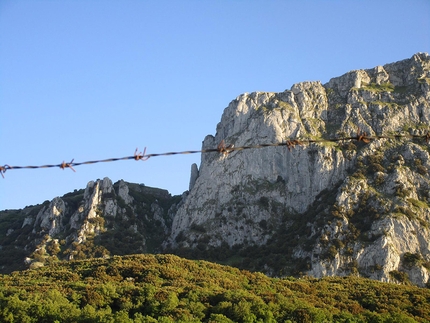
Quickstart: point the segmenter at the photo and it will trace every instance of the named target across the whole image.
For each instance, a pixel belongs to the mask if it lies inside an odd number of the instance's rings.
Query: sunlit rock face
[[[430,265],[429,230],[429,171],[430,167],[428,143],[423,139],[377,139],[368,143],[352,141],[337,143],[328,142],[265,148],[233,151],[227,154],[211,153],[203,154],[198,172],[194,169],[189,193],[174,217],[169,245],[178,248],[211,248],[223,245],[234,246],[264,245],[272,240],[275,232],[292,230],[297,227],[297,221],[305,221],[294,238],[302,243],[293,243],[294,248],[285,251],[291,261],[298,259],[307,262],[302,273],[316,276],[357,274],[385,281],[399,281],[399,272],[406,273],[413,283],[424,285],[428,282]],[[430,130],[430,56],[420,52],[409,59],[371,69],[354,71],[332,79],[324,85],[319,82],[302,82],[281,93],[258,92],[240,95],[225,109],[215,135],[208,135],[203,142],[203,148],[216,148],[221,141],[236,147],[272,143],[284,143],[293,138],[314,139],[357,136],[357,132],[369,135],[424,135]]]

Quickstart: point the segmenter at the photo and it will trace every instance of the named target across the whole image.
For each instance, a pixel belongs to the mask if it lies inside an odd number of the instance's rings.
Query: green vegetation
[[[360,88],[354,88],[351,90],[364,90],[369,91],[375,93],[388,92],[401,93],[405,93],[409,90],[407,86],[394,86],[392,83],[388,82],[379,84],[375,83],[371,83],[367,84],[363,83],[363,86]]]
[[[362,87],[365,90],[378,93],[381,92],[390,92],[394,91],[394,85],[388,82],[386,83],[378,84],[374,83],[370,83]]]
[[[425,83],[430,84],[430,78],[426,77],[422,77],[424,78],[419,78],[418,81],[418,83],[422,83],[420,84]]]
[[[0,273],[5,272],[3,268],[7,267],[9,271],[25,269],[24,264],[22,260],[29,255],[29,252],[25,250],[25,246],[28,242],[28,236],[31,235],[31,230],[29,225],[21,229],[23,222],[27,215],[19,210],[6,210],[0,212]],[[30,207],[30,212],[28,213],[37,215],[37,213],[43,206],[42,204],[38,207]]]
[[[430,290],[411,286],[388,284],[356,277],[341,277],[318,279],[309,278],[299,279],[290,278],[280,279],[270,278],[260,273],[254,273],[203,261],[186,260],[172,255],[135,255],[82,261],[60,262],[35,270],[29,270],[0,276],[0,322],[238,322],[428,322],[430,318]],[[392,275],[401,279],[407,279],[393,271]]]
[[[407,201],[417,208],[426,209],[430,208],[429,207],[429,206],[426,202],[415,199],[410,198],[408,199],[407,200]]]
[[[394,102],[386,102],[375,100],[377,101],[372,101],[368,103],[371,104],[379,106],[387,107],[391,109],[399,108],[402,107],[402,106]]]
[[[389,273],[391,277],[395,279],[400,283],[405,284],[409,284],[409,278],[407,273],[395,270]]]
[[[266,105],[261,106],[257,107],[257,110],[261,111],[265,114],[269,114],[271,112],[275,110],[279,110],[281,111],[285,110],[291,112],[291,113],[295,113],[294,107],[287,103],[288,102],[281,101],[275,100],[277,101],[271,101]]]
[[[414,124],[410,123],[406,123],[402,128],[402,131],[407,132],[409,132],[414,129],[421,130],[425,130],[429,131],[430,129],[430,125],[426,123],[418,123]]]

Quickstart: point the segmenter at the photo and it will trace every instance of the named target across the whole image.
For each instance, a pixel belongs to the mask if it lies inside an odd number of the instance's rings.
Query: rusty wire
[[[215,152],[226,155],[234,151],[270,147],[285,146],[290,151],[297,145],[327,142],[352,141],[362,142],[366,144],[370,143],[372,140],[387,139],[398,139],[402,138],[415,139],[422,139],[428,144],[430,140],[430,132],[423,135],[400,134],[396,135],[380,135],[368,136],[365,132],[361,132],[359,128],[356,136],[324,139],[312,139],[288,138],[285,142],[275,143],[259,144],[246,146],[236,147],[232,144],[227,145],[223,139],[218,145],[217,148],[172,152],[146,154],[146,146],[143,152],[138,152],[137,147],[133,156],[132,156],[80,162],[74,162],[74,158],[68,163],[63,161],[61,164],[53,164],[34,166],[11,166],[7,164],[0,166],[0,173],[3,178],[7,170],[28,169],[55,168],[57,167],[63,169],[69,168],[75,172],[74,167],[84,165],[109,162],[114,162],[124,160],[128,160],[145,161],[152,157],[169,156],[183,154],[208,153]]]

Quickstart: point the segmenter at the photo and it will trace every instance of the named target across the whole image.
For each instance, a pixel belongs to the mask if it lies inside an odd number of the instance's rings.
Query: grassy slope
[[[204,261],[192,261],[171,255],[135,255],[128,256],[56,263],[39,269],[13,273],[0,277],[0,322],[96,322],[201,322],[334,322],[430,322],[430,290],[411,286],[388,284],[355,277],[339,277],[319,279],[280,279],[270,278],[260,273],[253,273]]]

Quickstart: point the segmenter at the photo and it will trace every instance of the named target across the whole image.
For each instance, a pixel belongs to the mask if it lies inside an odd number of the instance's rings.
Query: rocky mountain
[[[67,194],[50,202],[17,211],[3,211],[0,215],[0,254],[5,270],[10,270],[11,259],[25,259],[34,267],[59,258],[73,259],[116,254],[151,252],[171,252],[184,256],[207,259],[265,272],[275,276],[288,275],[309,275],[317,277],[332,275],[358,275],[388,282],[411,282],[420,286],[429,285],[430,257],[430,165],[428,135],[430,131],[430,55],[419,52],[409,59],[365,70],[353,71],[322,84],[318,82],[302,82],[281,93],[258,92],[240,95],[225,109],[215,135],[204,138],[203,148],[215,148],[223,141],[228,145],[240,146],[286,142],[292,139],[299,139],[294,146],[272,147],[203,154],[200,166],[192,165],[190,189],[181,196],[172,197],[165,191],[120,181],[114,184],[108,179],[90,182],[85,190]],[[357,136],[357,132],[369,135],[415,135],[423,138],[402,137],[360,141],[350,140],[307,144],[305,140]]]
[[[188,248],[207,249],[224,247],[241,249],[239,263],[245,260],[256,268],[263,268],[275,275],[297,273],[316,276],[357,274],[384,281],[410,280],[422,286],[429,281],[430,257],[430,215],[429,144],[424,140],[399,139],[374,140],[367,144],[360,142],[333,143],[329,142],[295,146],[291,151],[284,147],[268,147],[259,149],[233,151],[227,155],[215,153],[202,155],[201,164],[189,194],[173,219],[171,236],[169,242],[173,249]],[[302,82],[281,93],[260,92],[240,95],[224,111],[215,136],[206,136],[202,148],[214,148],[223,140],[229,145],[239,146],[283,142],[291,138],[329,138],[355,135],[359,129],[368,135],[425,134],[430,131],[430,56],[422,53],[406,60],[366,70],[353,71],[331,80],[324,85],[319,82]]]
[[[168,191],[139,184],[128,183],[121,180],[114,184],[109,178],[89,182],[85,190],[76,190],[61,197],[57,197],[40,205],[27,207],[22,210],[8,210],[0,212],[0,271],[6,272],[27,267],[35,268],[50,262],[60,260],[82,259],[96,257],[108,257],[112,255],[122,255],[134,253],[156,253],[161,251],[161,245],[167,238],[170,231],[172,220],[181,201],[181,196],[171,196]]]

